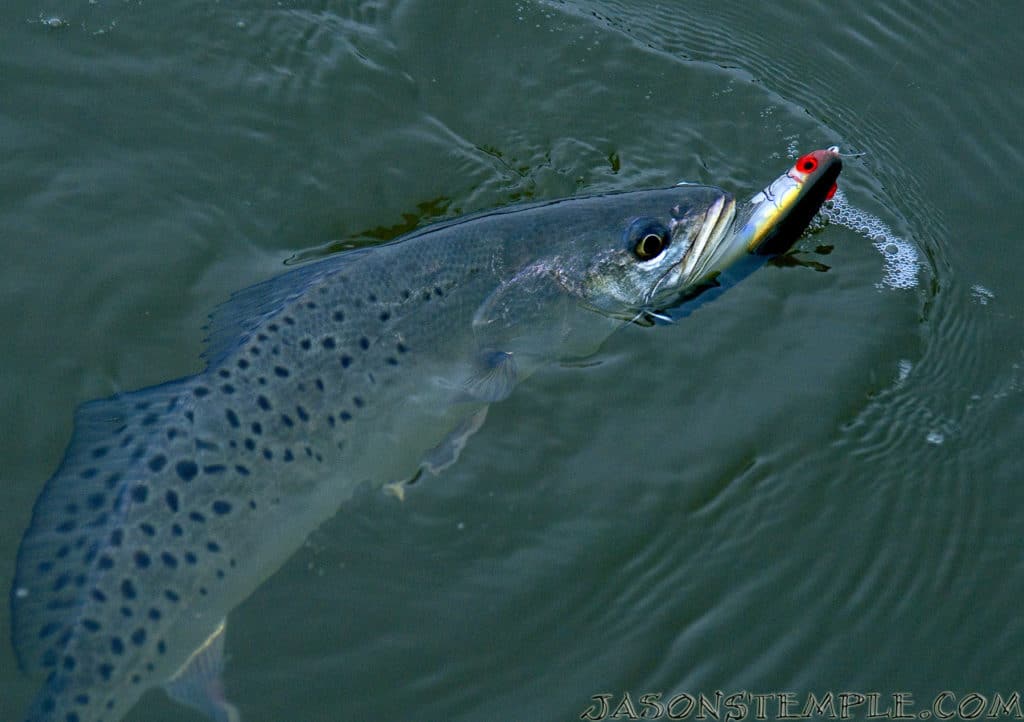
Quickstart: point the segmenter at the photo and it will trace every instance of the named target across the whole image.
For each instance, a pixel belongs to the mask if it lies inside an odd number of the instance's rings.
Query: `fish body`
[[[327,257],[240,292],[212,315],[206,369],[199,374],[81,406],[64,460],[42,491],[20,549],[12,596],[13,641],[23,669],[46,678],[26,717],[29,722],[116,722],[153,686],[222,722],[239,719],[218,685],[225,618],[361,485],[398,484],[452,463],[491,405],[545,363],[591,353],[622,324],[656,318],[717,269],[708,256],[736,241],[734,199],[718,187],[686,186],[530,205],[440,224],[385,245]]]

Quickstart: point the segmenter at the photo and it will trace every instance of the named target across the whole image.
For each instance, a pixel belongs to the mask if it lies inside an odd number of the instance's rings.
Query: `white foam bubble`
[[[909,289],[917,286],[921,263],[917,250],[913,244],[895,235],[889,227],[880,218],[852,206],[840,188],[831,200],[822,209],[821,213],[828,222],[840,225],[855,231],[873,241],[873,245],[883,257],[885,264],[882,280],[879,285],[895,289]]]

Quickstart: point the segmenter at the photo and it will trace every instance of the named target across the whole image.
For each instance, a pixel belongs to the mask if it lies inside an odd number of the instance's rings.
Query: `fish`
[[[365,485],[402,491],[423,475],[436,475],[452,464],[493,405],[545,364],[592,355],[615,330],[631,323],[647,327],[671,320],[671,311],[723,287],[722,276],[745,260],[781,252],[795,241],[834,185],[842,164],[836,147],[809,153],[747,204],[715,186],[684,185],[514,206],[432,225],[389,243],[328,256],[238,292],[211,314],[203,372],[80,405],[62,462],[42,489],[20,546],[11,594],[12,640],[22,669],[44,680],[24,718],[28,722],[117,722],[150,690],[156,687],[219,722],[237,722],[240,710],[225,696],[221,676],[227,615],[302,546],[307,536]]]

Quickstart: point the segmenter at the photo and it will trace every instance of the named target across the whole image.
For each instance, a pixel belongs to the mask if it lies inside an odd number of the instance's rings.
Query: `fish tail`
[[[81,680],[97,674],[78,653],[80,639],[98,629],[98,623],[82,613],[100,593],[103,551],[118,543],[116,535],[124,514],[132,503],[132,483],[159,470],[166,461],[160,450],[176,432],[168,418],[189,418],[194,400],[195,376],[164,384],[84,404],[76,411],[73,434],[60,466],[47,482],[34,507],[31,522],[21,541],[11,596],[12,623],[11,636],[20,666],[28,673],[47,677],[46,683],[28,713],[27,720],[91,720],[89,694]]]

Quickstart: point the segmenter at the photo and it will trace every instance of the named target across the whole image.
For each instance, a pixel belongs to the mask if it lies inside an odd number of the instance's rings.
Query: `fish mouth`
[[[736,216],[737,205],[734,196],[724,192],[705,212],[700,231],[680,261],[679,266],[680,278],[686,279],[685,284],[689,286],[704,280],[705,272],[712,264],[713,260],[720,255],[719,251],[723,246],[723,242],[728,239]]]

